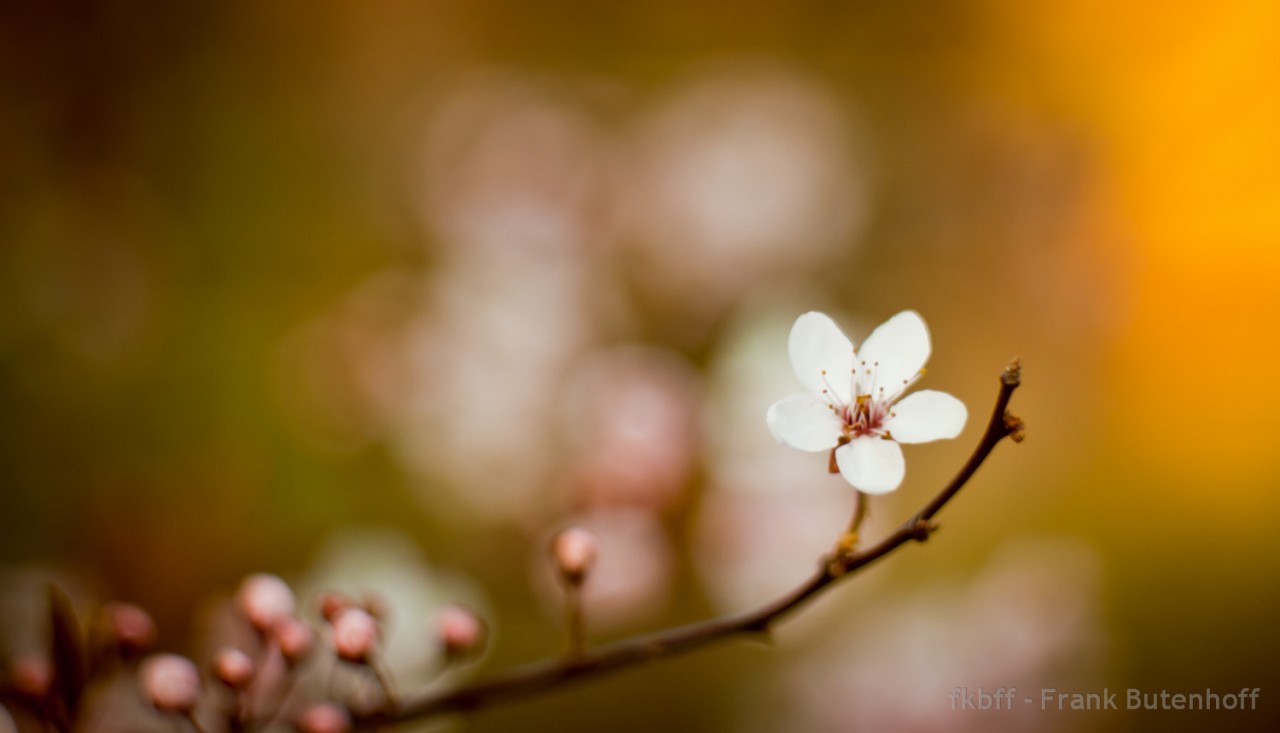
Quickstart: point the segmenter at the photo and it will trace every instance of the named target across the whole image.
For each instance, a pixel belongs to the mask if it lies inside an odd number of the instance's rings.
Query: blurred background
[[[847,523],[853,495],[820,457],[774,444],[762,419],[767,405],[797,388],[784,347],[792,320],[810,308],[830,312],[856,341],[904,307],[923,314],[935,344],[924,386],[960,396],[972,417],[959,440],[908,447],[905,485],[873,503],[869,532],[886,532],[928,498],[975,445],[1007,360],[1021,356],[1026,380],[1013,405],[1030,427],[1026,443],[1002,446],[942,518],[942,532],[831,592],[780,630],[776,645],[734,643],[450,723],[457,730],[778,731],[883,730],[1266,730],[1277,720],[1280,591],[1279,382],[1270,372],[1280,354],[1280,94],[1280,7],[1272,3],[825,3],[327,2],[305,3],[5,3],[0,25],[0,655],[42,649],[43,582],[56,579],[82,608],[121,598],[153,612],[164,648],[207,659],[219,609],[248,572],[279,573],[306,599],[322,588],[381,592],[389,606],[398,676],[425,679],[433,609],[457,599],[481,609],[494,628],[493,646],[474,674],[559,652],[564,638],[545,548],[554,530],[579,523],[600,535],[601,561],[587,588],[588,624],[595,640],[750,607],[799,583]],[[1202,692],[1263,688],[1258,712],[953,712],[948,695],[955,686]]]

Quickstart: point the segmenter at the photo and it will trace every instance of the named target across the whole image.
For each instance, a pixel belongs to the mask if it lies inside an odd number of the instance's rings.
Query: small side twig
[[[625,639],[565,658],[551,659],[516,667],[493,676],[405,704],[399,709],[363,716],[354,721],[357,727],[368,729],[453,712],[469,711],[532,696],[577,681],[696,649],[729,637],[767,634],[772,627],[808,603],[832,584],[883,558],[907,544],[926,541],[937,527],[934,518],[965,486],[994,449],[1005,437],[1020,443],[1026,431],[1021,420],[1007,411],[1013,393],[1021,383],[1021,365],[1016,359],[1001,374],[1000,387],[992,415],[975,450],[956,475],[928,503],[877,544],[860,551],[839,547],[824,559],[815,575],[787,594],[755,610],[676,627]],[[856,509],[854,523],[860,523],[861,511]]]
[[[584,623],[582,608],[582,593],[581,586],[577,584],[567,584],[565,590],[565,620],[567,632],[567,653],[569,657],[574,658],[582,656],[586,650]]]
[[[370,658],[368,665],[374,679],[381,690],[387,709],[394,711],[398,709],[400,704],[394,682],[384,660],[379,656]]]

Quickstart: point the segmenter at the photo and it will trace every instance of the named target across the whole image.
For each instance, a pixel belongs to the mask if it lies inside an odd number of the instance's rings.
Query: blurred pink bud
[[[286,616],[277,623],[273,631],[275,639],[283,656],[288,663],[295,664],[301,661],[310,651],[313,645],[314,635],[311,628],[306,622],[295,616]]]
[[[351,730],[351,718],[345,709],[332,703],[318,703],[308,706],[298,717],[295,724],[300,733],[346,733]]]
[[[247,687],[253,679],[255,672],[254,664],[251,658],[244,652],[238,649],[228,647],[220,649],[215,656],[213,667],[215,675],[220,682],[235,690],[241,690]]]
[[[28,655],[13,659],[10,664],[9,676],[14,689],[22,695],[31,698],[42,698],[46,696],[52,684],[53,676],[53,670],[49,661],[38,655]]]
[[[574,527],[559,532],[553,540],[552,553],[558,569],[564,579],[571,584],[581,584],[597,556],[598,546],[596,537],[589,531],[578,527]]]
[[[376,643],[379,634],[377,620],[362,608],[347,608],[337,615],[332,624],[332,637],[335,650],[339,657],[346,661],[358,663],[366,662]]]
[[[159,654],[148,657],[140,669],[140,679],[143,692],[158,711],[188,713],[194,709],[198,701],[200,689],[200,680],[198,671],[194,663],[183,657],[171,654]]]
[[[327,592],[320,597],[319,604],[321,614],[324,620],[331,623],[340,611],[355,605],[355,601],[345,594],[338,592]]]
[[[148,612],[139,606],[126,603],[110,603],[103,607],[102,614],[106,627],[123,655],[131,656],[149,651],[154,645],[157,637],[156,625]]]
[[[295,606],[294,596],[288,585],[280,577],[270,574],[260,573],[249,576],[241,583],[236,596],[236,603],[241,612],[259,632],[265,633],[271,630],[279,620],[292,614]]]
[[[452,659],[468,656],[482,650],[487,640],[488,632],[485,622],[472,610],[458,605],[444,607],[437,619],[437,634],[445,650],[446,657]]]

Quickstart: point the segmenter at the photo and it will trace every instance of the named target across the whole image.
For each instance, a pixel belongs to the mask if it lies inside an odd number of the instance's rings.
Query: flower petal
[[[836,446],[843,427],[842,421],[833,411],[829,403],[819,395],[810,393],[795,393],[772,405],[766,415],[767,425],[772,435],[780,442],[790,447],[812,452],[828,450]]]
[[[851,485],[867,494],[883,494],[894,490],[900,485],[905,473],[905,466],[901,448],[895,441],[871,436],[862,436],[836,450],[836,461],[842,475]]]
[[[818,394],[830,393],[842,404],[848,404],[851,399],[854,352],[852,344],[835,323],[826,315],[818,312],[808,312],[799,317],[791,329],[788,345],[792,365],[797,377],[805,387]]]
[[[889,415],[884,422],[884,427],[896,441],[907,444],[954,438],[962,431],[967,419],[967,410],[963,402],[947,393],[931,390],[922,390],[907,396],[893,406]]]
[[[858,393],[879,397],[882,389],[884,399],[891,399],[901,392],[918,374],[928,359],[931,349],[929,333],[922,319],[915,311],[908,310],[895,315],[872,332],[858,351]]]

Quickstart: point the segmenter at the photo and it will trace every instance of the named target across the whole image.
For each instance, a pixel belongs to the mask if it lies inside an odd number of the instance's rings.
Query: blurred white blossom
[[[525,251],[539,255],[576,250],[592,239],[593,216],[598,216],[603,149],[607,144],[594,119],[581,107],[570,85],[495,72],[468,76],[437,105],[428,124],[425,166],[425,213],[428,230],[443,244],[451,258],[478,257],[500,266],[495,260]]]
[[[594,505],[621,504],[664,508],[675,501],[689,479],[696,457],[700,392],[697,372],[677,354],[632,345],[592,353],[570,373],[566,387],[566,398],[560,412],[571,456],[571,477],[574,503]]]
[[[587,270],[571,258],[549,258],[514,269],[471,266],[463,270],[437,273],[430,287],[431,296],[419,328],[409,335],[406,355],[416,380],[402,397],[407,416],[391,440],[403,465],[421,478],[419,496],[435,511],[467,510],[474,517],[489,520],[515,520],[527,515],[544,496],[558,459],[559,395],[563,378],[573,360],[591,341],[592,324],[583,307]]]
[[[635,326],[658,310],[682,315],[675,328],[703,334],[722,310],[759,281],[806,270],[854,236],[865,203],[846,116],[821,84],[778,68],[736,66],[692,77],[680,90],[609,124],[591,84],[498,72],[464,76],[434,99],[427,116],[415,198],[434,257],[420,272],[408,266],[375,274],[349,298],[295,333],[282,350],[281,392],[300,429],[342,446],[386,441],[428,510],[475,522],[529,524],[568,485],[574,506],[617,504],[671,506],[693,468],[697,425],[691,405],[698,399],[696,380],[678,358],[593,354],[606,339],[631,338]],[[603,403],[585,398],[604,389]]]
[[[856,167],[851,148],[852,129],[828,90],[812,80],[781,68],[731,64],[695,76],[662,100],[642,117],[625,149],[619,180],[624,238],[645,288],[663,301],[677,300],[686,311],[717,313],[746,288],[763,279],[804,270],[838,247],[846,247],[862,222],[866,203],[862,171]]]

